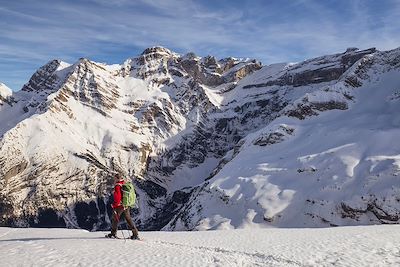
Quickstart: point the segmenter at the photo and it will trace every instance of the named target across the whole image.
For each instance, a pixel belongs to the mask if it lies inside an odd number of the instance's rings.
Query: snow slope
[[[4,84],[0,82],[0,111],[5,102],[7,103],[10,96],[11,98],[12,94],[12,90]]]
[[[400,87],[399,72],[398,68],[389,68],[380,64],[381,60],[389,61],[395,58],[392,53],[376,55],[376,61],[367,68],[363,85],[357,88],[351,88],[340,82],[323,86],[303,96],[284,109],[290,110],[299,103],[346,103],[346,109],[325,111],[316,116],[307,115],[300,120],[291,116],[280,116],[265,127],[246,136],[237,148],[225,157],[224,165],[198,192],[175,219],[164,229],[225,229],[274,226],[283,227],[325,227],[343,225],[390,223],[399,223],[400,193],[399,183],[400,163],[399,158],[400,148],[396,145],[400,134],[400,121],[397,115],[400,111],[397,94]],[[347,76],[358,72],[355,68],[348,71]],[[343,92],[349,95],[344,98]]]
[[[12,90],[3,83],[0,82],[0,96],[4,98],[8,97],[8,96],[12,95]]]
[[[88,232],[84,230],[58,229],[24,229],[0,228],[0,252],[1,266],[140,266],[297,266],[398,266],[400,262],[400,249],[397,242],[400,237],[400,226],[385,226],[365,226],[316,229],[256,229],[221,231],[193,232],[140,232],[145,241],[117,240],[111,240],[103,238],[104,232]]]

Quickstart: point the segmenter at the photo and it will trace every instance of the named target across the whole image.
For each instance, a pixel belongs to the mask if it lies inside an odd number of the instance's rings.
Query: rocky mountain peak
[[[242,88],[249,89],[247,88],[270,86],[276,85],[283,86],[292,86],[296,87],[303,86],[310,84],[316,84],[328,82],[336,80],[340,77],[356,62],[365,56],[376,52],[376,48],[361,50],[350,48],[344,52],[336,54],[309,59],[299,63],[282,65],[282,69],[274,71],[274,75],[269,75],[263,78],[263,82],[252,84],[247,84]]]
[[[193,52],[189,52],[187,53],[181,57],[181,60],[199,60],[202,58],[198,56]]]
[[[152,47],[147,48],[140,54],[143,55],[147,55],[155,53],[163,54],[167,54],[170,55],[175,54],[170,50],[164,47],[160,46],[154,46]]]
[[[71,65],[69,64],[57,59],[56,59],[49,62],[40,68],[33,74],[28,83],[23,86],[22,91],[31,92],[52,91],[56,91],[58,85],[62,82],[65,77],[67,73],[62,71],[68,68]]]
[[[350,47],[346,49],[345,53],[347,53],[357,51],[360,49],[356,47]]]
[[[203,58],[203,62],[205,66],[205,67],[209,68],[213,68],[215,69],[218,65],[217,59],[213,56],[209,55]]]

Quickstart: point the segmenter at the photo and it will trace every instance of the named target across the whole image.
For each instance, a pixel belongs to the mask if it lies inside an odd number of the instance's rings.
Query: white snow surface
[[[83,230],[61,229],[32,229],[0,228],[0,250],[1,266],[145,266],[302,266],[400,266],[400,250],[398,243],[400,236],[400,225],[381,225],[379,226],[364,226],[315,229],[255,229],[199,232],[140,232],[143,241],[108,239],[104,238],[105,232],[90,232]],[[122,237],[121,231],[117,234]]]
[[[3,83],[0,82],[0,96],[5,98],[12,95],[12,90]]]

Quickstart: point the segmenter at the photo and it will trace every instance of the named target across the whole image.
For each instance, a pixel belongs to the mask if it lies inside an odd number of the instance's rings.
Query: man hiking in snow
[[[122,214],[124,214],[125,218],[130,230],[132,230],[133,235],[130,238],[135,240],[139,239],[138,231],[130,216],[130,209],[134,204],[136,196],[133,187],[133,185],[129,182],[126,183],[118,172],[114,177],[115,186],[114,189],[114,198],[112,206],[113,210],[112,222],[112,226],[111,233],[105,236],[111,238],[116,238],[116,235],[119,221]],[[126,185],[131,186],[130,190],[133,191],[133,196],[128,196],[129,192],[129,189],[125,189]]]

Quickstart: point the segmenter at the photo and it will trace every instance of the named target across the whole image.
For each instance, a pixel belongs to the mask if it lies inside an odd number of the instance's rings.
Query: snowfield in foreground
[[[334,266],[400,266],[400,225],[380,225],[378,226],[361,226],[309,229],[255,229],[193,232],[142,232],[141,236],[145,241],[104,239],[104,232],[90,232],[83,230],[62,229],[0,228],[0,266],[7,266]]]

